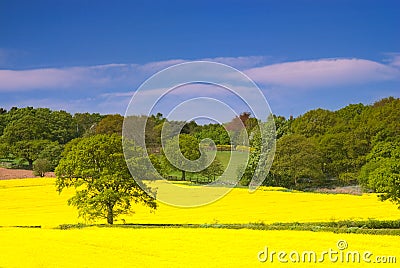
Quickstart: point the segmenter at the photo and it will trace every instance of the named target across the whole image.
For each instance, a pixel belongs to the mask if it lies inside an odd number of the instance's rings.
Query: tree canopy
[[[304,136],[297,134],[293,134],[289,135],[286,135],[279,139],[276,146],[275,158],[271,168],[271,174],[277,178],[275,179],[281,181],[288,186],[295,185],[297,184],[299,179],[319,179],[323,177],[322,168],[322,158],[315,144],[314,144]]]
[[[311,110],[299,116],[286,118],[278,115],[274,115],[277,143],[276,158],[264,185],[283,186],[296,188],[362,184],[364,188],[373,191],[389,193],[389,189],[396,193],[396,154],[400,132],[400,98],[388,97],[369,105],[359,103],[352,104],[335,111],[320,109]],[[129,119],[146,122],[145,131],[132,129],[134,135],[144,135],[145,144],[137,144],[152,154],[151,161],[156,164],[156,169],[163,173],[171,165],[162,159],[161,131],[167,126],[180,128],[179,133],[162,132],[174,147],[173,151],[181,151],[185,159],[196,162],[200,155],[199,142],[210,138],[218,146],[211,148],[212,143],[202,145],[207,149],[249,151],[250,157],[243,174],[241,183],[248,186],[260,162],[260,155],[268,153],[260,151],[260,134],[258,130],[259,121],[248,112],[244,112],[225,123],[200,125],[193,121],[189,122],[169,121],[160,113],[148,116],[132,116],[125,118],[120,115],[101,115],[97,113],[77,113],[72,115],[64,111],[53,111],[47,108],[13,108],[8,111],[0,108],[0,157],[8,162],[11,158],[16,164],[20,163],[31,168],[37,159],[47,159],[53,170],[61,158],[65,158],[81,140],[100,134],[120,133],[122,121],[129,126]],[[171,138],[178,133],[180,137],[179,141]],[[169,152],[172,158],[179,155],[175,152]],[[180,171],[185,179],[185,171]],[[386,152],[383,156],[379,152]]]
[[[163,161],[171,162],[170,167],[174,169],[181,171],[182,175],[182,180],[186,180],[186,171],[191,170],[197,169],[196,164],[200,165],[205,164],[195,160],[200,160],[201,154],[199,147],[199,143],[196,138],[188,134],[181,134],[168,140],[164,149],[164,153],[168,159]]]
[[[114,134],[112,135],[97,135],[84,138],[73,144],[63,156],[55,171],[57,178],[56,183],[58,191],[61,192],[66,188],[75,187],[76,193],[67,203],[78,208],[80,216],[88,220],[93,220],[99,218],[103,218],[107,219],[107,223],[112,224],[118,215],[132,212],[132,203],[140,203],[153,209],[156,209],[157,205],[154,199],[145,192],[136,182],[130,173],[126,164],[123,152],[121,136]],[[133,166],[140,164],[140,159],[144,158],[144,151],[132,143],[129,148],[132,151],[131,158],[126,160]],[[140,174],[132,174],[135,176],[146,176],[144,167],[137,167],[143,172]]]
[[[360,182],[363,187],[379,193],[382,200],[386,200],[389,199],[400,206],[400,139],[395,141],[381,142],[377,143],[372,150],[367,156],[367,163],[362,167],[360,177]]]

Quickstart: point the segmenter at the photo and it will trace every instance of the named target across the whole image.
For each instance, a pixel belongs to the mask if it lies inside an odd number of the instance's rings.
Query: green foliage
[[[380,198],[383,200],[389,200],[399,205],[400,208],[400,141],[390,142],[383,142],[377,143],[367,157],[367,163],[362,167],[359,180],[363,187],[380,193]]]
[[[69,205],[77,206],[80,215],[89,221],[98,218],[106,218],[108,223],[112,224],[117,216],[123,213],[130,213],[132,210],[132,203],[141,203],[153,209],[157,209],[155,200],[140,188],[129,172],[123,153],[121,136],[115,134],[113,135],[97,135],[81,139],[72,145],[67,147],[67,151],[64,155],[56,169],[57,180],[56,185],[59,192],[66,188],[72,187],[76,187],[76,194],[68,201]],[[133,175],[141,179],[146,179],[148,171],[145,166],[141,166],[145,161],[144,151],[140,147],[136,147],[132,143],[126,147],[128,156],[127,161],[134,172]]]
[[[207,124],[209,125],[202,126],[200,131],[199,131],[194,134],[196,138],[200,141],[207,138],[213,140],[216,145],[229,145],[230,143],[230,139],[228,133],[222,125],[218,124]]]
[[[64,111],[52,111],[49,117],[44,117],[45,120],[48,120],[50,136],[50,140],[56,141],[60,144],[65,144],[72,139],[76,137],[77,133],[76,133],[72,115]]]
[[[61,155],[63,145],[85,132],[80,131],[81,127],[87,125],[93,126],[93,122],[98,122],[101,117],[97,114],[76,114],[73,118],[71,114],[64,111],[53,111],[47,108],[32,108],[34,107],[19,108],[13,107],[9,112],[3,111],[0,115],[0,155],[4,157],[14,157],[21,158],[28,161],[30,168],[36,159],[41,158],[47,159],[51,164],[51,169],[54,169],[57,165]]]
[[[291,128],[292,130],[292,126],[293,118],[286,120],[286,118],[282,116],[278,116],[274,115],[274,119],[276,127],[276,138],[278,139],[287,134],[293,134]]]
[[[33,171],[35,176],[37,176],[44,177],[46,172],[48,172],[52,170],[52,165],[50,161],[46,159],[42,158],[38,158],[33,164]]]
[[[393,156],[381,155],[381,151],[388,153],[386,146],[393,146],[400,136],[400,99],[390,97],[381,100],[371,105],[351,104],[337,111],[330,111],[322,109],[311,110],[299,117],[286,119],[282,116],[274,116],[278,141],[277,162],[267,177],[266,185],[283,186],[289,187],[295,185],[297,180],[294,170],[298,169],[304,171],[300,177],[313,179],[314,186],[331,186],[356,183],[358,178],[365,188],[377,191],[378,177],[380,181],[392,178],[388,181],[379,183],[387,185],[395,183],[396,166],[393,161]],[[119,115],[102,116],[97,113],[78,113],[73,116],[64,111],[52,111],[46,108],[13,108],[9,111],[0,108],[0,156],[8,161],[28,162],[31,166],[36,159],[42,158],[50,161],[53,169],[62,157],[65,157],[81,140],[76,138],[92,136],[98,133],[120,133],[123,117]],[[265,171],[255,169],[269,152],[261,152],[260,121],[245,112],[224,124],[197,125],[195,121],[184,123],[165,119],[162,114],[147,116],[132,116],[123,122],[129,126],[129,119],[147,121],[144,134],[142,130],[133,130],[133,135],[144,135],[148,154],[158,154],[150,159],[162,174],[182,173],[161,156],[161,131],[165,125],[181,127],[181,134],[194,137],[197,141],[193,148],[184,153],[189,160],[199,157],[199,142],[208,138],[214,141],[218,151],[230,151],[234,148],[245,151],[250,145],[250,155],[248,165],[240,170],[245,173],[240,182],[246,186],[254,176],[265,177]],[[298,142],[317,154],[306,169],[302,163],[303,168],[288,168],[301,160],[301,153],[294,153],[294,157],[281,157],[290,155],[289,149],[278,148],[287,145],[287,139],[292,139],[294,144]],[[215,149],[212,143],[207,144],[201,143],[202,150]],[[189,145],[183,139],[178,148],[185,148]],[[178,133],[168,133],[168,127],[166,133],[168,139]],[[302,139],[293,139],[294,135],[301,135]],[[268,150],[272,150],[272,146],[267,145]],[[327,178],[319,182],[317,178]],[[311,153],[302,152],[308,157]],[[145,144],[136,145],[144,148]],[[319,164],[313,163],[317,158]],[[388,188],[379,188],[383,191]],[[61,152],[65,145],[64,153]]]
[[[237,168],[237,176],[241,176],[239,179],[239,183],[244,186],[248,186],[253,179],[255,183],[260,183],[264,182],[267,175],[267,170],[271,165],[274,156],[275,150],[275,139],[276,135],[275,128],[275,124],[271,117],[264,123],[258,122],[257,127],[254,128],[250,138],[251,149],[249,150],[250,154],[247,163],[242,165]]]
[[[306,222],[302,223],[296,222],[283,223],[279,222],[270,224],[266,224],[262,222],[239,224],[223,224],[219,223],[203,224],[135,224],[118,225],[118,228],[154,228],[154,227],[159,228],[161,227],[166,228],[202,228],[233,229],[270,230],[292,230],[303,231],[322,232],[345,233],[370,234],[379,235],[389,235],[396,236],[400,235],[400,220],[386,221],[371,220],[365,221],[348,221],[315,222]],[[115,226],[107,225],[89,225],[78,223],[80,224],[64,224],[59,226],[58,228],[64,230],[75,229],[79,229],[93,226],[107,228],[112,228]]]
[[[157,113],[156,115],[153,115],[147,118],[145,129],[145,136],[146,146],[147,148],[155,150],[159,152],[161,147],[161,132],[163,125],[166,120],[162,115],[161,113]]]
[[[272,175],[279,181],[280,181],[279,186],[289,186],[296,185],[300,178],[317,180],[323,177],[322,168],[322,158],[317,148],[312,141],[301,135],[295,134],[286,135],[279,139],[276,146],[275,158],[271,168]]]
[[[28,161],[30,167],[32,168],[33,164],[34,161],[39,158],[42,153],[46,148],[50,146],[54,146],[51,141],[47,140],[24,140],[16,142],[12,148],[13,154]]]
[[[328,133],[320,137],[318,147],[322,154],[324,164],[323,166],[325,175],[330,178],[339,178],[344,181],[352,181],[357,179],[360,168],[365,162],[365,156],[369,150],[369,145],[368,141],[357,137],[351,132],[342,132],[340,133]]]
[[[205,162],[199,162],[201,160],[205,161],[206,155],[205,155],[200,159],[201,154],[198,141],[196,138],[188,134],[180,134],[180,135],[168,140],[164,149],[164,153],[168,156],[168,159],[165,159],[164,162],[170,162],[170,168],[180,170],[182,174],[182,179],[185,180],[186,178],[186,171],[191,170],[197,169],[197,165],[201,166]],[[198,159],[199,161],[194,161]]]
[[[4,130],[2,138],[3,142],[5,142],[11,145],[21,141],[34,140],[46,139],[46,130],[44,129],[46,121],[40,118],[37,118],[33,115],[27,115],[17,120],[12,121],[8,124]]]
[[[150,154],[149,157],[150,160],[153,166],[158,173],[162,175],[165,174],[165,170],[162,165],[160,158],[159,156],[158,158],[158,156],[154,154]]]
[[[117,134],[122,135],[122,129],[124,117],[118,114],[113,114],[115,115],[108,115],[103,118],[98,124],[95,128],[95,134]]]
[[[188,134],[193,135],[198,132],[201,127],[194,121],[192,119],[192,121],[185,123],[180,133],[183,134]]]
[[[11,110],[8,114],[2,116],[6,117],[7,124],[3,132],[2,140],[9,144],[13,144],[19,141],[26,140],[47,140],[56,141],[62,144],[64,144],[74,137],[74,130],[72,124],[72,116],[68,113],[64,111],[52,111],[47,108],[41,108],[33,109],[32,107]]]
[[[3,134],[4,129],[7,125],[8,123],[7,116],[6,112],[1,112],[0,115],[0,136],[4,135]],[[4,108],[0,108],[0,110],[0,111],[4,111],[6,110],[1,110],[2,109]]]
[[[337,122],[335,117],[334,112],[322,109],[315,109],[317,110],[312,110],[297,118],[292,122],[292,128],[294,133],[300,134],[308,138],[311,137],[324,135],[327,131],[329,127],[333,126]]]
[[[201,154],[199,148],[199,144],[197,140],[193,136],[186,134],[180,134],[178,139],[180,151],[184,157],[190,160],[195,160],[199,158]]]
[[[208,167],[201,171],[201,174],[209,179],[215,180],[217,176],[218,177],[221,176],[224,172],[224,168],[221,161],[217,158],[215,158]]]
[[[10,153],[11,152],[10,147],[8,144],[0,142],[0,158],[8,158],[8,157]]]
[[[61,158],[61,155],[63,151],[64,146],[61,145],[57,142],[50,142],[45,146],[39,154],[38,157],[44,159],[48,160],[50,165],[50,171],[54,170],[58,164]]]
[[[103,117],[98,113],[92,113],[94,114],[86,113],[75,113],[73,117],[73,125],[76,134],[75,137],[79,137],[91,135],[94,133],[94,129],[96,125],[100,122]]]

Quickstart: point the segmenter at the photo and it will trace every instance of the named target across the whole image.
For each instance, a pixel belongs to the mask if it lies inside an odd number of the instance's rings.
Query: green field
[[[224,180],[228,179],[229,177],[229,180],[236,180],[234,179],[238,177],[236,172],[239,166],[244,164],[245,162],[246,164],[247,156],[249,154],[245,153],[236,151],[219,151],[217,152],[216,153],[216,158],[221,162],[224,167],[225,170],[229,163],[231,167],[223,176]],[[175,170],[170,172],[169,175],[178,178],[179,180],[182,176],[181,172]],[[205,178],[199,174],[196,174],[186,173],[187,180],[189,180],[194,177],[196,177]]]

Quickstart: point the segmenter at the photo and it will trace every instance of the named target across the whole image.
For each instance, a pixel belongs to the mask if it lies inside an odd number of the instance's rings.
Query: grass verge
[[[376,220],[358,221],[344,220],[346,221],[317,222],[301,223],[297,222],[289,223],[280,223],[266,224],[261,222],[259,223],[237,224],[221,224],[217,223],[207,224],[117,224],[113,225],[101,224],[63,224],[58,226],[57,229],[67,230],[70,229],[79,229],[87,227],[118,228],[197,228],[243,229],[262,230],[290,230],[305,231],[322,232],[345,233],[367,234],[386,235],[400,235],[400,220],[380,221]]]

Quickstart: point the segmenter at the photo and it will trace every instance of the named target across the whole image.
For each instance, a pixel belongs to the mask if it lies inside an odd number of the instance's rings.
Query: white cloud
[[[324,59],[305,61],[288,62],[263,66],[254,68],[245,68],[249,66],[254,67],[265,61],[264,57],[211,58],[202,60],[211,60],[235,66],[244,71],[247,75],[258,83],[285,87],[308,88],[352,84],[359,84],[377,81],[398,80],[400,76],[400,70],[396,67],[400,66],[400,55],[396,54],[388,64],[361,59]],[[183,59],[147,63],[143,65],[133,64],[112,64],[63,68],[48,68],[25,70],[0,70],[0,91],[26,91],[38,89],[63,89],[76,90],[96,88],[102,91],[119,89],[132,91],[142,82],[154,73],[174,64],[185,62]]]
[[[102,65],[88,66],[81,66],[65,68],[46,68],[22,70],[12,70],[8,69],[0,70],[0,92],[25,91],[41,89],[66,89],[80,91],[78,90],[95,88],[104,91],[104,89],[114,89],[118,88],[123,90],[134,89],[142,82],[155,73],[167,67],[188,61],[179,59],[164,61],[152,62],[141,65],[137,64],[119,64],[115,63]],[[226,58],[220,58],[208,59],[228,64],[245,67],[254,66],[260,62],[263,57],[248,57]],[[2,55],[0,49],[0,61]]]
[[[137,74],[135,65],[117,64],[109,64],[107,65],[103,65],[84,67],[56,68],[46,68],[26,70],[0,70],[0,91],[26,91],[40,89],[63,89],[82,90],[82,88],[94,88],[105,89],[103,88],[133,84],[132,80]]]
[[[23,70],[0,70],[0,90],[6,91],[21,90],[39,89],[54,88],[63,88],[71,86],[73,84],[88,78],[85,74],[85,71],[80,68],[61,69],[51,68],[45,69]]]
[[[287,87],[305,88],[309,88],[329,86],[359,84],[377,81],[400,80],[400,71],[391,66],[368,60],[360,59],[321,59],[319,60],[289,62],[270,65],[249,69],[244,72],[251,78],[257,82],[267,85],[275,85]]]

